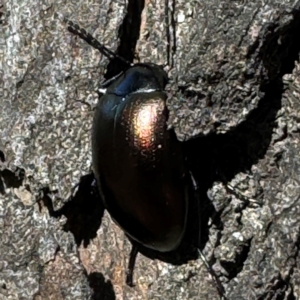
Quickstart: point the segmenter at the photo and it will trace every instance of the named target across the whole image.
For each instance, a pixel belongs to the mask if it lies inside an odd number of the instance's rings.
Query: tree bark
[[[201,248],[223,284],[228,299],[300,299],[299,243],[300,205],[299,121],[300,115],[300,71],[299,62],[300,2],[291,0],[257,1],[188,1],[120,0],[50,1],[15,1],[6,2],[0,9],[1,100],[0,135],[0,299],[219,299],[216,286],[202,262],[195,253],[198,218],[201,222]],[[184,144],[189,166],[199,184],[201,212],[191,209],[186,237],[178,250],[164,255],[143,249],[137,260],[134,276],[135,288],[125,286],[125,274],[130,252],[130,242],[97,201],[89,187],[92,181],[90,135],[94,107],[98,100],[97,90],[101,82],[125,68],[115,58],[111,61],[67,30],[64,17],[78,24],[126,60],[163,64],[169,76],[167,105],[170,112],[168,124]],[[191,199],[191,208],[197,207],[196,199]]]

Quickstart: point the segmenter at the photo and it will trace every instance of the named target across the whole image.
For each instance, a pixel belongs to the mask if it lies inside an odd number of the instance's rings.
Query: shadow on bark
[[[88,280],[90,284],[90,286],[93,290],[94,292],[92,298],[92,300],[115,300],[116,298],[113,288],[113,286],[110,280],[106,281],[104,277],[101,273],[95,272],[92,273],[88,275]]]
[[[261,81],[260,90],[264,95],[255,109],[250,112],[246,120],[225,134],[214,134],[189,141],[185,144],[188,158],[193,172],[198,182],[204,196],[205,191],[212,186],[215,181],[221,181],[225,184],[233,179],[235,175],[241,172],[251,172],[251,167],[264,157],[270,145],[273,132],[277,125],[276,119],[277,113],[281,107],[281,99],[284,92],[283,76],[292,72],[294,68],[294,62],[299,59],[300,46],[300,42],[297,37],[300,29],[300,12],[296,9],[293,13],[293,20],[289,23],[282,27],[275,24],[270,24],[264,28],[254,45],[249,48],[248,55],[248,59],[255,59],[257,67],[262,63],[266,71],[267,75],[261,73]],[[241,249],[241,255],[234,265],[223,262],[222,264],[229,274],[233,274],[232,270],[242,270],[244,261],[248,258],[246,254],[249,250],[249,245],[250,241],[244,245],[245,249]],[[207,211],[217,224],[222,223],[219,218],[221,211],[217,215],[213,208],[208,205]],[[205,243],[208,217],[202,220],[202,243]],[[236,274],[228,277],[232,279]],[[277,43],[280,39],[281,43]]]

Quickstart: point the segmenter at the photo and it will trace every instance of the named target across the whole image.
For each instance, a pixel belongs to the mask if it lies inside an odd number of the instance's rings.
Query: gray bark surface
[[[170,80],[167,87],[169,116],[168,124],[185,145],[191,169],[199,183],[201,210],[201,248],[223,284],[228,299],[300,299],[299,247],[300,243],[300,165],[299,161],[300,103],[300,66],[299,62],[300,2],[291,0],[255,1],[127,0],[45,1],[7,0],[0,9],[0,299],[219,299],[215,284],[202,262],[195,254],[195,245],[198,211],[191,208],[187,235],[178,251],[164,255],[144,249],[137,259],[134,277],[136,285],[133,289],[125,285],[125,275],[131,243],[100,205],[90,200],[84,183],[90,180],[91,166],[90,132],[94,107],[98,100],[97,89],[103,80],[116,72],[118,65],[69,32],[63,20],[65,16],[84,28],[112,50],[130,60],[166,65]],[[235,188],[231,193],[226,188],[227,184]],[[79,188],[73,189],[80,182]]]

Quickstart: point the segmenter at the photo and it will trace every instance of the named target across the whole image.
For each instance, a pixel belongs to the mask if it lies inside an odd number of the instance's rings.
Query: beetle
[[[93,169],[100,195],[105,207],[113,219],[121,228],[130,239],[143,246],[161,252],[166,252],[176,250],[183,238],[186,228],[189,203],[189,191],[191,187],[197,190],[197,184],[191,173],[186,166],[186,161],[183,150],[183,144],[177,139],[174,130],[167,129],[168,111],[166,104],[167,95],[165,89],[168,77],[162,66],[151,63],[142,63],[134,64],[115,54],[95,39],[83,29],[69,20],[65,20],[69,31],[79,36],[106,56],[117,58],[128,66],[127,70],[110,79],[103,84],[100,90],[102,95],[98,102],[94,116],[92,131],[92,161]],[[133,286],[133,271],[136,257],[138,253],[138,247],[133,245],[128,266],[126,282],[129,286]],[[205,262],[206,266],[216,279],[219,295],[224,296],[224,291],[221,283],[209,265]],[[199,249],[200,258],[205,259]]]

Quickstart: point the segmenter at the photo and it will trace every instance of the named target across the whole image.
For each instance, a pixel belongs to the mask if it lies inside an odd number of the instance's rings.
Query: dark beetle
[[[94,118],[92,141],[93,167],[97,181],[100,187],[105,206],[113,218],[130,237],[147,247],[163,252],[173,250],[179,245],[185,229],[187,206],[187,180],[181,146],[173,132],[167,129],[166,123],[168,116],[165,102],[166,96],[164,89],[167,79],[166,73],[158,66],[151,64],[139,64],[130,68],[108,87],[98,104]]]
[[[161,66],[149,63],[133,64],[114,54],[82,29],[68,20],[69,30],[78,35],[107,56],[116,57],[128,65],[127,70],[104,84],[105,89],[100,89],[104,94],[99,100],[94,117],[92,135],[92,149],[93,169],[105,207],[115,221],[131,239],[145,247],[162,252],[175,250],[181,242],[185,231],[189,201],[188,196],[190,187],[195,185],[191,174],[186,168],[182,145],[177,139],[173,130],[167,130],[168,111],[166,107],[166,100],[167,96],[164,90],[168,79],[166,73]],[[130,259],[126,283],[132,286],[132,274],[135,260],[138,250],[133,246]]]

